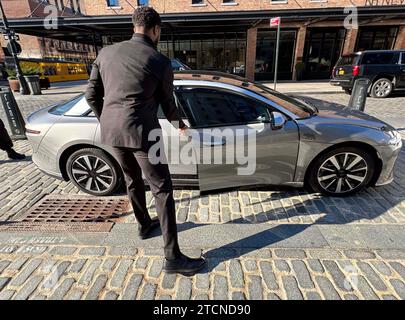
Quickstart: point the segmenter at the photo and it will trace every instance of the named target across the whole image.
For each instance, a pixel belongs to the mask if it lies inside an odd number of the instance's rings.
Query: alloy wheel
[[[366,179],[369,168],[365,159],[361,156],[357,154],[348,152],[335,154],[323,162],[318,171],[317,178],[320,185],[323,189],[329,192],[339,194],[350,192],[363,184]]]
[[[391,91],[391,84],[387,81],[382,81],[377,83],[374,89],[375,95],[378,97],[384,97],[388,95]]]
[[[113,181],[114,181],[113,170],[109,164],[108,164],[102,159],[94,155],[84,155],[75,159],[72,164],[72,174],[75,181],[79,185],[86,190],[96,193],[101,193],[112,187]]]

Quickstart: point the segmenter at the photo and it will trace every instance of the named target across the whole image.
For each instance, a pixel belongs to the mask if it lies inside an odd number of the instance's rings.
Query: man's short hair
[[[136,9],[132,17],[132,19],[134,26],[143,27],[147,30],[151,30],[150,29],[155,27],[156,26],[161,26],[162,22],[160,16],[158,12],[152,8],[147,6],[143,6]]]

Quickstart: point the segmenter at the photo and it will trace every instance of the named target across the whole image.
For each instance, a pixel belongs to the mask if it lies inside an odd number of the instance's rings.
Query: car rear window
[[[350,55],[348,56],[342,56],[337,63],[337,66],[345,66],[349,65],[352,66],[357,65],[359,60],[359,56],[357,55]]]
[[[374,52],[372,53],[365,53],[362,59],[362,64],[368,65],[385,64],[395,64],[397,63],[399,58],[398,53],[390,52]]]
[[[80,95],[68,101],[55,106],[56,107],[51,108],[48,112],[55,115],[63,115],[67,113],[69,111],[82,99],[83,99],[84,95]]]

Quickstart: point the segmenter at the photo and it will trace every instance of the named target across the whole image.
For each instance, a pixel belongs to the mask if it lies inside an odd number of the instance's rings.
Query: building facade
[[[298,18],[284,20],[282,15],[280,42],[279,70],[281,79],[297,79],[296,68],[304,68],[303,77],[307,79],[322,79],[330,77],[332,69],[340,55],[366,49],[396,49],[405,48],[405,16],[387,15],[373,15],[373,18],[363,18],[359,16],[358,28],[345,28],[343,17],[335,18],[325,15],[316,15],[312,18],[299,19],[300,11],[311,10],[318,12],[330,8],[350,8],[354,5],[360,8],[368,8],[370,13],[384,7],[392,7],[399,12],[405,12],[405,0],[232,0],[149,0],[149,4],[162,14],[171,14],[182,13],[199,14],[225,12],[258,11],[293,12]],[[178,58],[196,69],[209,69],[246,75],[249,79],[270,80],[274,77],[275,48],[276,44],[276,29],[269,26],[270,14],[267,19],[260,18],[252,25],[243,30],[232,26],[226,28],[216,27],[217,21],[212,21],[211,26],[206,26],[205,30],[199,29],[194,31],[191,25],[181,30],[177,28],[163,34],[160,49],[171,58]],[[131,14],[137,1],[112,0],[109,7],[104,1],[92,0],[84,0],[83,4],[87,15],[120,15]]]
[[[22,51],[19,57],[27,59],[54,60],[75,61],[92,63],[96,55],[94,46],[87,44],[79,43],[72,41],[66,41],[58,39],[51,39],[43,37],[33,36],[19,33],[20,42]],[[82,15],[82,0],[2,0],[3,7],[7,18],[11,20],[17,18],[44,18],[54,9],[58,17],[70,17],[78,15]],[[11,55],[7,48],[7,41],[1,36],[0,41],[2,48],[0,51],[0,61],[4,61],[6,57]]]
[[[279,72],[279,79],[329,79],[333,67],[340,55],[367,49],[405,49],[405,0],[150,0],[146,2],[162,14],[164,26],[159,49],[171,58],[178,58],[195,69],[214,70],[243,75],[250,79],[263,80],[272,80],[274,76],[275,52],[277,33],[276,28],[270,28],[269,21],[271,17],[281,17]],[[66,28],[47,33],[60,41],[64,31],[66,36],[92,47],[92,42],[97,48],[130,38],[132,34],[131,15],[134,9],[146,1],[128,0],[78,0],[70,13],[74,18],[65,17],[64,23]],[[51,43],[46,40],[38,41],[41,54],[51,51]],[[36,34],[34,28],[21,28],[24,32]],[[3,3],[19,1],[38,2],[34,0],[3,0]],[[353,21],[353,5],[357,10],[356,20]],[[71,0],[60,0],[67,5]],[[29,26],[30,22],[26,20],[24,25]],[[90,60],[94,52],[89,55]],[[80,19],[74,19],[79,15]]]

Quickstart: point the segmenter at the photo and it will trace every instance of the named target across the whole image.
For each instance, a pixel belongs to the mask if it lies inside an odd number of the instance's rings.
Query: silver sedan
[[[299,187],[306,186],[316,192],[334,196],[340,196],[352,194],[368,186],[389,184],[393,179],[393,169],[402,145],[401,137],[391,126],[364,113],[324,104],[320,107],[302,99],[281,94],[258,83],[249,82],[245,79],[218,73],[189,71],[175,74],[175,98],[184,120],[203,143],[194,144],[194,154],[224,147],[223,143],[236,143],[226,137],[244,129],[255,132],[255,171],[248,175],[238,174],[239,164],[221,161],[210,164],[191,161],[187,163],[168,160],[174,184],[184,186],[197,185],[201,191],[259,185],[287,185]],[[100,126],[82,95],[67,102],[40,110],[30,115],[27,122],[27,135],[33,149],[33,161],[44,172],[73,183],[84,192],[95,195],[111,195],[122,183],[122,172],[111,148],[100,143]],[[178,134],[160,111],[158,115],[164,136],[176,139]],[[180,152],[186,142],[179,138],[180,143],[166,145],[166,153],[172,155]],[[227,129],[219,132],[222,137],[204,133],[208,128]]]

